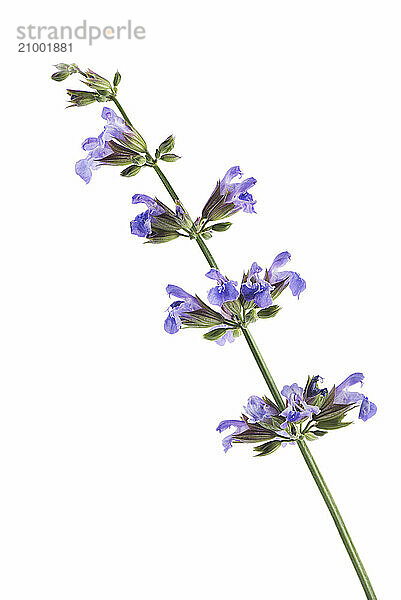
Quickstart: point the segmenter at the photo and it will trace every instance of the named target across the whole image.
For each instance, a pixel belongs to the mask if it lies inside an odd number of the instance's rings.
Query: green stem
[[[166,177],[160,168],[156,165],[153,166],[153,167],[163,184],[171,197],[176,204],[180,204],[183,208],[183,206],[178,196]]]
[[[213,256],[207,246],[204,240],[199,236],[196,236],[196,241],[198,245],[206,259],[210,267],[213,268],[218,269],[218,266]]]
[[[280,393],[269,370],[259,349],[253,337],[247,328],[243,327],[242,330],[246,341],[252,353],[266,383],[277,405],[281,410],[285,410],[285,405],[283,401]]]
[[[366,571],[352,540],[338,508],[328,487],[305,441],[298,441],[297,443],[299,448],[313,478],[333,519],[337,529],[345,547],[365,592],[366,596],[369,600],[377,600],[376,596]]]
[[[168,192],[175,203],[178,204],[188,213],[184,207],[178,196],[173,188],[167,178],[162,171],[157,165],[154,165],[154,169]],[[217,263],[215,261],[204,240],[200,235],[196,235],[195,238],[198,245],[205,257],[210,267],[213,268],[218,269]]]
[[[118,109],[126,122],[129,126],[133,128],[133,126],[130,120],[119,102],[115,96],[112,99]]]
[[[346,527],[338,508],[328,487],[324,480],[314,459],[305,441],[299,440],[297,444],[312,476],[322,496],[331,515],[364,590],[368,600],[377,600],[376,596],[365,569]],[[242,327],[243,334],[255,360],[270,391],[278,407],[284,411],[285,405],[281,395],[258,347],[253,337],[246,327]],[[155,170],[166,189],[175,203],[184,208],[177,194],[164,174],[158,166],[154,165]],[[214,258],[203,239],[199,236],[194,236],[202,252],[211,268],[218,268]],[[128,124],[132,126],[130,120],[115,97],[113,100]]]

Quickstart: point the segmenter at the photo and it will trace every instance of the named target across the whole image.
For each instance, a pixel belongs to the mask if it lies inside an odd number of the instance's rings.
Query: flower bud
[[[57,81],[59,82],[64,80],[69,76],[69,72],[65,70],[60,70],[60,71],[53,73],[51,77],[52,80]]]
[[[232,223],[230,222],[223,222],[215,224],[210,228],[214,231],[218,232],[222,232],[226,231],[231,227]]]
[[[114,76],[113,82],[113,86],[116,87],[118,86],[121,80],[121,75],[117,70]]]
[[[173,154],[165,154],[161,156],[161,160],[165,161],[166,162],[175,162],[181,158],[180,156]]]

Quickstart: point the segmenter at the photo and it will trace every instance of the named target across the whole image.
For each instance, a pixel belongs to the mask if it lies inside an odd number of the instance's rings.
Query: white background
[[[228,167],[239,163],[248,176],[256,176],[257,217],[239,213],[230,232],[216,235],[209,245],[224,271],[236,280],[253,259],[267,266],[282,249],[293,253],[292,265],[308,282],[299,302],[288,293],[283,296],[284,309],[275,320],[257,323],[252,330],[279,385],[304,382],[308,374],[320,373],[328,386],[361,369],[367,378],[364,393],[379,406],[375,419],[332,434],[310,446],[344,515],[380,599],[396,597],[399,585],[399,388],[400,290],[399,263],[400,139],[400,15],[398,2],[334,2],[122,2],[117,6],[70,2],[66,6],[17,4],[3,33],[2,134],[3,159],[1,236],[2,326],[1,334],[0,497],[1,596],[6,600],[62,600],[251,598],[362,599],[364,595],[329,515],[297,449],[290,446],[265,459],[253,459],[251,447],[241,445],[224,456],[215,427],[222,418],[237,418],[248,396],[267,392],[243,339],[223,349],[190,330],[170,337],[161,328],[168,302],[163,288],[170,282],[206,296],[206,263],[195,245],[183,240],[155,248],[130,235],[128,222],[138,211],[129,201],[136,191],[169,199],[152,171],[125,180],[110,166],[96,172],[88,187],[74,173],[74,162],[83,156],[81,141],[102,131],[101,105],[65,111],[65,87],[78,87],[78,79],[56,84],[49,79],[53,62],[76,62],[111,77],[118,66],[122,76],[119,99],[152,148],[174,132],[181,161],[164,169],[194,217]],[[94,25],[118,25],[130,20],[148,30],[145,41],[75,42],[72,55],[17,53],[16,26],[30,24],[78,26],[84,18]]]

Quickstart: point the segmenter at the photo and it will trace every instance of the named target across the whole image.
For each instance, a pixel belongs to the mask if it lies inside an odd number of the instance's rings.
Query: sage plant
[[[151,244],[167,243],[182,237],[197,244],[209,265],[206,274],[211,286],[205,301],[193,291],[187,292],[175,283],[167,284],[166,291],[170,299],[164,324],[165,333],[172,335],[184,328],[206,329],[203,337],[222,346],[244,338],[268,388],[268,394],[249,397],[242,409],[234,410],[238,418],[224,420],[217,425],[218,433],[229,432],[222,440],[224,451],[239,443],[252,444],[256,456],[266,456],[289,444],[298,447],[333,519],[368,599],[373,600],[377,597],[331,493],[312,455],[307,442],[317,440],[332,431],[350,425],[349,415],[355,413],[364,423],[376,414],[376,405],[358,390],[365,376],[357,371],[336,386],[322,388],[323,379],[315,374],[306,377],[303,388],[296,383],[285,384],[280,392],[250,331],[250,326],[259,320],[274,318],[280,310],[277,300],[288,289],[296,299],[306,290],[306,283],[298,272],[288,270],[290,253],[284,250],[263,267],[255,262],[241,272],[227,274],[217,263],[207,245],[207,240],[228,230],[232,223],[227,220],[241,211],[254,215],[257,201],[254,197],[255,177],[244,178],[239,166],[232,166],[217,183],[197,218],[192,218],[161,169],[160,164],[176,162],[180,157],[173,153],[175,138],[171,136],[164,140],[153,153],[148,148],[146,141],[133,125],[117,98],[117,91],[122,77],[117,71],[112,82],[90,70],[83,71],[75,64],[61,63],[51,78],[57,82],[77,74],[89,89],[77,90],[68,89],[69,106],[82,107],[97,102],[114,104],[119,114],[107,105],[102,109],[103,128],[99,135],[85,139],[81,149],[87,154],[77,161],[75,167],[76,174],[88,185],[95,170],[105,166],[123,167],[120,176],[135,177],[144,169],[152,169],[160,179],[170,197],[170,205],[154,197],[139,193],[133,195],[131,203],[145,207],[130,223],[131,233]]]

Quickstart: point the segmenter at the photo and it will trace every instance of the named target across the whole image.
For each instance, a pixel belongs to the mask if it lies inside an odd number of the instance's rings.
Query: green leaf
[[[254,451],[258,452],[257,456],[259,457],[268,455],[272,453],[278,449],[281,445],[281,441],[275,440],[277,441],[269,441],[254,448]]]
[[[173,154],[165,154],[161,156],[161,160],[165,161],[166,162],[175,162],[181,158],[180,156]]]
[[[247,324],[254,323],[257,319],[256,312],[257,311],[253,308],[246,313],[245,318],[245,323]]]
[[[353,423],[351,422],[342,422],[341,420],[337,419],[332,419],[334,420],[329,420],[325,421],[322,423],[318,423],[319,428],[325,430],[333,430],[343,428]]]
[[[217,232],[222,232],[226,231],[231,227],[232,223],[230,222],[223,222],[215,224],[210,228],[213,230]]]
[[[257,312],[258,317],[264,319],[271,318],[277,315],[278,313],[281,309],[281,307],[277,305],[272,305],[271,307],[265,308]]]
[[[153,233],[145,243],[157,244],[164,243],[171,241],[175,239],[179,236],[179,234],[175,232],[170,232],[172,233]]]
[[[159,156],[166,153],[170,153],[171,151],[174,147],[175,143],[175,139],[173,135],[169,135],[159,146],[158,151],[159,152]]]
[[[206,333],[203,337],[208,340],[213,341],[215,341],[223,336],[229,330],[226,328],[217,328],[215,329],[210,331]]]
[[[141,167],[136,165],[132,165],[121,171],[120,175],[124,177],[131,177],[137,175],[141,169]]]

